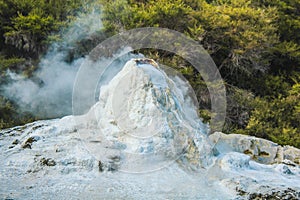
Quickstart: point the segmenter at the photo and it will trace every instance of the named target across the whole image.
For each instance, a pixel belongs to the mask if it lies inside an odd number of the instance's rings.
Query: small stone
[[[45,125],[39,125],[32,127],[32,130],[36,130],[44,126]]]
[[[116,162],[120,161],[121,157],[118,155],[114,155],[108,158],[110,158],[110,159]]]
[[[283,173],[289,175],[294,175],[294,173],[287,167],[289,166],[284,166],[283,169]]]
[[[49,158],[48,159],[44,158],[43,157],[40,161],[41,164],[47,166],[55,166],[56,164],[56,163],[53,159]]]
[[[102,162],[100,161],[98,161],[98,163],[99,171],[102,172],[104,171],[104,167]]]
[[[56,164],[56,162],[52,159],[48,159],[47,165],[50,166],[55,166]]]
[[[119,166],[118,164],[111,162],[109,162],[108,165],[108,171],[109,171],[113,172],[118,170]]]
[[[31,144],[28,143],[23,145],[22,146],[23,149],[29,148],[27,149],[31,149]]]
[[[37,141],[41,138],[38,136],[31,136],[33,137],[29,137],[26,141],[25,144],[28,143],[32,144],[32,143]]]
[[[16,139],[11,143],[14,145],[16,145],[20,143],[21,142],[17,139]]]
[[[22,146],[22,148],[25,148],[23,149],[27,148],[31,149],[31,147],[32,143],[37,141],[41,139],[40,138],[39,136],[31,136],[33,137],[29,137]]]

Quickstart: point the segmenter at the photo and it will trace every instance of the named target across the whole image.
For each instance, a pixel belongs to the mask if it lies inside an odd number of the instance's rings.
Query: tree
[[[271,101],[267,99],[263,98],[257,98],[255,102],[256,106],[252,113],[248,124],[245,130],[240,130],[236,132],[241,133],[245,133],[259,137],[266,138],[283,145],[291,144],[299,148],[300,148],[300,130],[299,126],[300,122],[300,84],[296,83],[289,91],[289,95],[286,97],[280,97],[275,99]]]
[[[277,27],[275,23],[276,17],[277,19],[276,9],[271,7],[267,8],[256,7],[251,0],[231,0],[227,1],[221,0],[215,0],[209,4],[204,1],[200,1],[199,9],[194,11],[193,16],[196,19],[194,27],[205,30],[199,32],[192,29],[190,33],[193,38],[200,41],[208,51],[209,51],[220,70],[227,75],[231,75],[230,79],[238,78],[241,74],[251,75],[257,71],[264,71],[269,65],[269,60],[266,56],[268,51],[277,43],[278,39],[276,33]]]
[[[14,45],[16,47],[25,51],[34,53],[38,56],[42,52],[45,46],[44,42],[51,33],[58,30],[59,24],[60,23],[56,22],[52,16],[44,16],[43,12],[39,10],[34,10],[26,16],[20,13],[12,19],[12,26],[9,31],[4,34],[6,43]]]

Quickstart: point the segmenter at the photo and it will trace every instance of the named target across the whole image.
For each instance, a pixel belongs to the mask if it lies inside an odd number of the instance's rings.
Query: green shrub
[[[299,128],[300,120],[300,84],[295,84],[291,90],[289,91],[289,95],[286,97],[279,97],[273,100],[261,98],[256,98],[255,102],[256,104],[254,109],[251,114],[249,122],[245,130],[240,130],[236,132],[241,133],[248,134],[264,138],[269,139],[277,143],[284,145],[293,145],[300,148],[300,126]]]

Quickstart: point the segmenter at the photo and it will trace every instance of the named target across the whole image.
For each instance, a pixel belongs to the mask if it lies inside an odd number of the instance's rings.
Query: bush
[[[274,99],[271,102],[269,99],[261,98],[256,98],[255,103],[256,103],[255,108],[252,112],[249,122],[245,130],[241,129],[236,132],[242,133],[264,138],[271,140],[279,144],[284,145],[293,145],[300,148],[300,130],[299,126],[300,122],[300,84],[296,83],[289,92],[289,95],[286,97],[281,97]]]

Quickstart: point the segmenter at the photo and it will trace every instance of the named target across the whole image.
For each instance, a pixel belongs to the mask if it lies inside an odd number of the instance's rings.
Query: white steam
[[[39,69],[31,79],[15,73],[7,70],[7,74],[11,79],[10,83],[2,87],[5,96],[17,103],[22,111],[30,112],[38,117],[51,118],[72,114],[72,91],[77,71],[87,56],[75,59],[70,62],[68,62],[69,51],[74,49],[74,45],[79,41],[92,38],[98,32],[102,30],[103,26],[101,20],[101,11],[92,8],[92,11],[87,14],[83,13],[79,14],[76,20],[74,20],[68,29],[62,31],[62,41],[52,44],[45,56],[41,60],[39,64]],[[112,77],[112,75],[116,74],[127,61],[123,58],[113,62],[113,69],[111,71],[106,71],[107,75],[104,77]],[[102,67],[100,62],[98,67]]]
[[[77,18],[71,25],[70,27],[63,36],[63,40],[66,44],[70,44],[77,41],[81,40],[93,35],[94,34],[98,31],[100,31],[103,27],[103,25],[101,19],[101,14],[100,10],[92,9],[90,13],[86,14],[87,13],[80,13]]]
[[[83,59],[79,59],[69,64],[63,61],[64,59],[64,54],[54,51],[43,58],[40,64],[40,70],[38,71],[34,80],[28,79],[20,75],[15,74],[11,72],[8,72],[12,82],[4,87],[4,91],[7,97],[15,101],[23,111],[30,112],[40,117],[53,117],[60,116],[71,113],[71,107],[72,87],[76,73]]]

